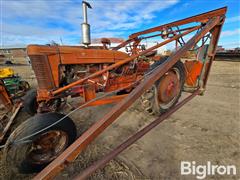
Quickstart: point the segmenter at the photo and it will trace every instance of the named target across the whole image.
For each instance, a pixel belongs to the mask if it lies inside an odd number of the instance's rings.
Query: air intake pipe
[[[86,1],[82,1],[83,17],[83,23],[81,24],[82,30],[82,44],[86,45],[84,46],[89,46],[87,45],[91,44],[90,31],[90,25],[88,24],[87,13],[87,8],[88,8],[92,9],[91,5],[87,2]]]

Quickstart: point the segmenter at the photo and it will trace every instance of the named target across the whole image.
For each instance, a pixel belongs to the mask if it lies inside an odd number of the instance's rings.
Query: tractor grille
[[[51,90],[52,89],[55,87],[54,82],[51,71],[51,68],[49,64],[47,56],[39,55],[34,55],[30,56],[32,67],[35,73],[38,84],[38,87],[41,89]]]

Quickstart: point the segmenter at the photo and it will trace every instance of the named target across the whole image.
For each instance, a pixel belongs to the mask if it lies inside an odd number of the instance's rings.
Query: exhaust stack
[[[82,30],[82,44],[83,44],[87,47],[90,43],[91,45],[90,30],[90,25],[88,24],[87,15],[87,8],[88,8],[92,9],[91,5],[87,2],[86,1],[82,1],[83,17],[83,23],[81,24]]]

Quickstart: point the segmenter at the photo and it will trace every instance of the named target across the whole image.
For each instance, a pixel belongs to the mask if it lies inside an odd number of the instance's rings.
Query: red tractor
[[[28,45],[27,50],[38,83],[38,87],[36,91],[32,90],[25,98],[24,107],[27,112],[33,116],[18,127],[10,136],[5,147],[6,161],[11,167],[21,172],[38,171],[42,169],[61,154],[67,147],[75,141],[76,137],[76,128],[73,121],[69,117],[58,112],[66,103],[66,97],[81,97],[79,103],[79,107],[74,110],[90,106],[96,106],[104,104],[121,102],[126,98],[136,98],[141,96],[143,108],[149,113],[161,115],[173,107],[178,101],[183,91],[192,92],[198,89],[204,91],[211,64],[214,57],[217,42],[221,28],[225,18],[226,8],[220,9],[142,31],[130,35],[128,39],[116,47],[112,48],[110,46],[111,42],[105,38],[102,39],[102,46],[91,46],[90,33],[90,26],[87,21],[87,8],[91,8],[90,4],[83,1],[82,46],[37,45]],[[78,148],[77,154],[99,134],[119,116],[117,113],[109,122],[104,124],[103,120],[97,124],[88,132],[89,138],[85,141]],[[169,56],[162,56],[156,53],[157,48],[171,42],[175,42],[176,47],[175,51]],[[147,49],[141,42],[142,40],[157,37],[163,41]],[[187,61],[180,58],[189,50],[195,54],[195,58]],[[134,90],[145,80],[148,86],[141,89]],[[188,34],[193,35],[193,39],[186,41],[182,38]],[[128,104],[123,106],[121,112],[129,106],[134,100],[129,99]],[[157,76],[147,82],[146,77]],[[69,161],[73,160],[75,156],[69,156]],[[155,74],[160,68],[162,73]],[[123,48],[127,49],[127,53],[122,51]],[[196,34],[192,34],[195,30]],[[146,93],[139,93],[143,91]]]

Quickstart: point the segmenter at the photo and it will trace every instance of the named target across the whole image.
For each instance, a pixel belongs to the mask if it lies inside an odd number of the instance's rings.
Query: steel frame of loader
[[[75,159],[76,159],[79,154],[84,149],[110,125],[130,106],[163,75],[189,50],[195,47],[195,46],[200,40],[204,41],[204,37],[207,33],[211,33],[211,39],[207,54],[207,60],[205,65],[203,66],[204,70],[202,77],[202,82],[192,91],[190,96],[183,100],[173,107],[167,112],[163,114],[155,121],[132,136],[102,159],[85,170],[77,179],[83,179],[87,177],[97,169],[101,167],[149,131],[194,97],[204,91],[214,57],[221,29],[225,19],[226,7],[219,9],[170,23],[135,33],[129,36],[129,39],[122,43],[114,49],[117,50],[132,43],[131,49],[132,55],[124,60],[120,61],[105,68],[82,79],[76,81],[68,85],[49,93],[49,96],[55,96],[77,85],[82,84],[92,78],[99,76],[106,72],[136,59],[141,56],[166,44],[171,42],[176,41],[176,51],[162,64],[143,80],[140,83],[132,92],[126,95],[116,98],[117,96],[91,103],[96,105],[105,104],[111,102],[119,102],[106,115],[96,122],[87,130],[71,145],[58,157],[53,161],[38,174],[35,177],[36,180],[43,179],[51,179],[57,175],[66,166]],[[166,40],[150,48],[143,51],[139,51],[138,46],[142,39],[154,38],[152,37],[161,37]],[[197,30],[197,33],[189,40],[185,43],[181,41],[182,37]],[[197,21],[200,25],[174,30],[172,29],[179,26],[189,24]],[[150,34],[149,36],[145,36],[142,35]],[[157,32],[160,34],[151,34]],[[177,46],[181,44],[181,48]]]

